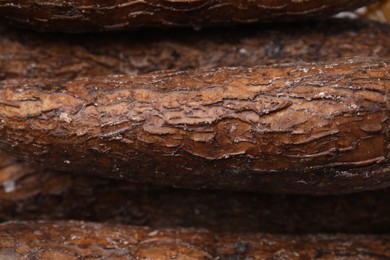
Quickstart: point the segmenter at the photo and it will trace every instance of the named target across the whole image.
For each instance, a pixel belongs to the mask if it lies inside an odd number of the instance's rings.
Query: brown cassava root
[[[97,173],[105,176],[172,186],[202,188],[222,188],[272,192],[313,193],[317,194],[360,191],[388,186],[388,112],[389,64],[387,60],[369,59],[346,59],[323,63],[284,65],[249,68],[228,68],[180,72],[161,72],[135,77],[115,76],[104,78],[86,78],[69,81],[37,79],[2,81],[0,91],[0,126],[1,146],[18,156],[40,163],[51,162],[60,170],[76,172]]]
[[[354,9],[378,1],[372,0],[324,0],[320,1],[314,0],[299,1],[283,0],[272,1],[266,0],[191,0],[169,1],[155,0],[133,1],[125,0],[107,1],[85,0],[81,2],[77,0],[65,1],[45,0],[47,1],[25,0],[16,2],[9,0],[0,0],[0,14],[2,18],[14,24],[35,30],[77,32],[127,29],[143,27],[192,27],[196,29],[207,26],[240,23],[266,22],[300,20],[310,18],[335,14],[341,11]]]

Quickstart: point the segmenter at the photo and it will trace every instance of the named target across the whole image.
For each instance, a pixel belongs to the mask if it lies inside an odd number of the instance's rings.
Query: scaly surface
[[[389,64],[388,60],[366,59],[348,59],[324,63],[284,65],[249,68],[228,68],[179,72],[165,71],[134,77],[116,76],[101,78],[84,78],[71,81],[38,79],[34,80],[8,80],[0,83],[0,125],[1,147],[21,157],[44,164],[49,162],[59,170],[97,174],[136,181],[184,187],[245,189],[254,191],[308,193],[340,193],[385,187],[389,185],[388,162],[388,112]]]
[[[70,79],[85,76],[91,76],[115,74],[125,74],[130,75],[164,69],[210,68],[241,65],[248,66],[288,62],[311,61],[322,61],[339,57],[367,56],[390,57],[389,27],[382,24],[358,20],[340,19],[332,19],[324,21],[313,22],[309,25],[304,23],[289,25],[269,25],[260,29],[253,27],[231,29],[209,30],[196,33],[181,31],[172,32],[138,33],[136,41],[132,35],[112,34],[107,36],[101,35],[95,35],[72,37],[64,35],[42,35],[1,27],[2,36],[0,40],[0,73],[2,79],[47,77],[52,78],[66,78]],[[24,175],[21,171],[30,174],[33,169],[24,163],[8,167],[8,172],[18,173],[18,178]]]
[[[0,225],[0,257],[4,258],[21,259],[28,257],[28,259],[86,259],[90,258],[109,259],[262,259],[386,259],[390,257],[390,237],[386,235],[308,235],[297,236],[260,234],[216,234],[202,229],[155,229],[107,224],[99,224],[83,222],[55,222],[42,221],[38,222],[8,222]]]
[[[170,0],[85,0],[81,1],[75,0],[64,1],[52,0],[24,0],[20,1],[0,0],[0,14],[2,18],[14,24],[36,30],[73,32],[88,31],[114,30],[145,27],[191,27],[198,29],[205,26],[238,23],[245,23],[287,21],[330,15],[346,10],[353,10],[357,8],[378,1],[372,0],[324,0],[320,1],[314,0],[297,1],[293,0]]]

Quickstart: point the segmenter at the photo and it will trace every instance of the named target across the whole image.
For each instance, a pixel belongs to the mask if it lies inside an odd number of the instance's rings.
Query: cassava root
[[[81,2],[77,0],[64,1],[50,0],[41,1],[31,0],[14,1],[10,0],[0,0],[0,16],[11,23],[36,30],[73,32],[92,31],[114,30],[145,27],[192,27],[196,29],[207,26],[240,23],[266,22],[300,20],[308,18],[331,15],[346,10],[353,10],[359,7],[378,1],[372,0],[310,0],[302,1],[280,0],[182,0],[177,1],[149,0],[138,1],[124,0],[107,1],[85,0]]]
[[[384,235],[280,235],[258,234],[218,234],[200,229],[155,229],[117,225],[69,221],[69,222],[60,221],[56,222],[41,221],[37,222],[8,222],[0,225],[0,258],[12,257],[19,259],[26,257],[30,259],[83,259],[87,258],[114,259],[307,259],[386,259],[390,257],[390,235]]]
[[[211,68],[229,66],[253,66],[261,64],[270,65],[276,63],[305,61],[310,62],[342,57],[365,56],[390,57],[390,28],[386,25],[368,21],[344,19],[329,19],[308,24],[302,23],[298,24],[268,25],[261,28],[253,27],[204,30],[195,34],[190,32],[178,31],[171,33],[167,32],[143,33],[138,31],[136,41],[130,33],[125,36],[121,34],[99,35],[81,35],[76,38],[65,35],[37,35],[33,33],[1,27],[0,50],[0,79],[25,78],[64,78],[71,79],[79,77],[90,77],[99,75],[122,74],[131,75],[165,69],[174,69],[183,70],[195,68]],[[29,175],[34,168],[22,162],[8,167],[8,172],[17,172],[24,171]],[[6,159],[6,155],[1,155],[2,159]]]
[[[71,81],[38,79],[34,80],[9,80],[0,83],[0,127],[1,147],[20,157],[43,164],[49,162],[59,170],[97,174],[136,181],[180,187],[205,188],[222,188],[257,191],[318,194],[352,192],[385,187],[389,186],[388,160],[388,116],[389,62],[385,59],[347,59],[323,63],[284,65],[249,68],[228,68],[179,72],[160,72],[135,77],[117,76],[102,78],[84,78]]]
[[[241,28],[228,28],[210,29],[195,33],[186,31],[168,31],[140,32],[123,34],[113,33],[106,35],[81,35],[74,37],[67,35],[39,34],[7,28],[0,28],[0,79],[23,78],[63,78],[70,79],[81,77],[103,76],[113,74],[132,75],[167,69],[183,70],[194,69],[210,69],[219,67],[234,66],[250,67],[260,65],[271,65],[279,63],[314,62],[358,56],[363,57],[373,57],[390,58],[390,26],[374,22],[345,19],[330,19],[326,20],[307,23],[257,26],[249,26]]]
[[[118,223],[156,228],[172,228],[185,227],[206,228],[213,231],[226,232],[294,233],[334,233],[338,232],[349,233],[378,233],[382,234],[390,232],[390,212],[389,201],[390,189],[355,194],[314,197],[308,196],[247,193],[241,192],[170,189],[103,178],[62,173],[38,169],[29,164],[8,160],[7,164],[0,165],[0,221],[15,220],[79,220],[109,223]]]

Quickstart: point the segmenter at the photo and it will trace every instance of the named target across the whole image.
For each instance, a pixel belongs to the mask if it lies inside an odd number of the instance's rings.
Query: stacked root
[[[192,259],[345,258],[382,259],[390,256],[388,233],[390,229],[389,190],[378,190],[390,186],[389,150],[390,26],[376,22],[344,19],[330,19],[317,21],[224,28],[211,28],[196,32],[184,30],[167,31],[159,29],[84,35],[37,34],[3,26],[0,30],[0,146],[4,152],[0,156],[0,217],[5,223],[0,226],[0,258],[83,259],[90,257],[109,259]],[[10,1],[0,1],[0,12],[6,21],[36,30],[76,32],[144,27],[199,27],[246,22],[300,20],[358,7],[368,1],[327,1],[318,6],[319,1],[247,1],[167,1],[105,2],[101,4],[71,1],[65,5],[31,1],[15,4]],[[357,194],[315,197],[301,195],[328,195],[346,193]],[[346,235],[320,234],[350,232]],[[290,235],[277,235],[269,233],[286,233]]]

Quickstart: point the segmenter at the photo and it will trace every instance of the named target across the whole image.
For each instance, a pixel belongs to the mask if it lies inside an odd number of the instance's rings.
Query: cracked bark
[[[150,0],[136,1],[123,0],[109,1],[98,1],[86,0],[81,2],[76,0],[68,1],[59,1],[49,0],[45,1],[29,0],[18,1],[0,0],[0,14],[2,18],[16,25],[37,30],[75,32],[113,30],[147,27],[192,27],[196,29],[207,26],[240,23],[269,22],[299,20],[331,15],[342,11],[355,9],[377,1],[373,0],[325,0],[321,1],[313,0],[303,1],[281,0],[276,1],[262,0],[231,0],[227,1],[215,0],[201,0],[193,1],[189,0],[173,1]]]
[[[272,195],[238,192],[170,189],[121,181],[88,176],[74,175],[34,169],[29,164],[9,161],[0,165],[0,221],[15,220],[79,220],[110,223],[118,223],[156,228],[174,228],[185,227],[206,228],[213,231],[234,233],[241,232],[276,233],[334,233],[338,232],[349,233],[377,233],[384,234],[390,232],[390,196],[390,189],[346,195],[314,197],[310,196]]]
[[[99,224],[83,222],[53,222],[42,221],[38,222],[8,222],[0,225],[0,256],[21,259],[28,256],[29,259],[82,259],[86,258],[117,259],[217,259],[300,259],[304,258],[313,259],[342,259],[386,259],[390,257],[390,237],[386,235],[307,235],[298,236],[257,234],[216,234],[206,230],[192,229],[155,229],[106,224]]]
[[[180,72],[159,72],[135,77],[117,76],[101,78],[84,78],[71,81],[57,80],[15,80],[3,81],[0,86],[0,132],[2,148],[23,158],[43,164],[51,163],[59,170],[96,174],[135,181],[180,187],[233,189],[257,191],[319,194],[351,192],[385,187],[389,186],[388,161],[388,110],[389,64],[387,60],[367,59],[348,59],[324,63],[284,65],[249,68],[228,68]]]
[[[66,78],[71,79],[84,76],[91,76],[115,74],[125,74],[129,75],[154,71],[164,69],[175,69],[184,70],[192,68],[210,68],[241,65],[250,66],[288,62],[309,61],[322,61],[339,57],[368,56],[390,57],[390,29],[387,25],[359,20],[339,19],[329,19],[327,20],[300,24],[300,26],[286,24],[282,26],[276,25],[263,26],[262,29],[245,27],[237,29],[231,29],[205,30],[196,34],[182,31],[173,33],[164,32],[146,33],[137,32],[137,41],[131,35],[123,36],[122,34],[98,35],[72,37],[64,35],[37,35],[33,33],[2,27],[0,42],[0,79],[25,78]],[[8,172],[14,173],[18,178],[37,170],[25,163],[9,166]],[[6,160],[5,155],[0,155],[2,160]],[[47,181],[46,177],[40,176]],[[6,177],[1,180],[6,181]]]

